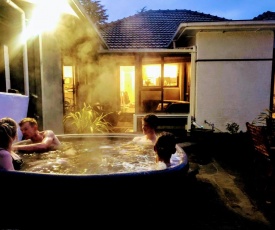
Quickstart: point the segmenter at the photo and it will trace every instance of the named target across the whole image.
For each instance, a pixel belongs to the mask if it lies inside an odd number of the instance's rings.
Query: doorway
[[[75,107],[76,103],[75,98],[75,91],[74,74],[74,70],[73,66],[63,66],[63,84],[64,102],[64,108],[65,114],[69,112],[74,112]]]
[[[132,114],[135,113],[135,67],[133,66],[120,66],[120,101],[121,111],[124,113],[128,113]]]

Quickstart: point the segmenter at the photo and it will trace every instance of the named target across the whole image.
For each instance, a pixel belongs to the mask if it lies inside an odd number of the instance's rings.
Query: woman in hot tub
[[[17,140],[17,125],[16,121],[11,118],[7,117],[5,117],[0,119],[0,170],[5,170],[12,171],[20,169],[23,163],[23,161],[20,156],[13,152],[12,149],[12,143]]]
[[[142,136],[135,137],[134,136],[133,141],[137,143],[150,144],[154,145],[157,139],[157,135],[156,132],[158,124],[158,118],[156,115],[152,114],[146,114],[142,119],[142,130],[144,135]]]

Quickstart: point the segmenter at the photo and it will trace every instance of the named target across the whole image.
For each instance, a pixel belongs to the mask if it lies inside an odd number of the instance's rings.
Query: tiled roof
[[[200,13],[196,11],[186,10],[149,10],[117,21],[105,24],[101,26],[101,33],[106,42],[111,50],[120,49],[158,49],[167,48],[180,23],[189,22],[203,22],[226,21],[230,20],[208,14]]]
[[[258,15],[258,16],[253,18],[253,20],[275,20],[275,12],[267,11],[262,14]]]

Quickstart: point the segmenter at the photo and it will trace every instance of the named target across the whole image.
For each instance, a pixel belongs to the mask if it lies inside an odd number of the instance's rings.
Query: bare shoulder
[[[52,130],[46,130],[45,132],[47,133],[43,136],[45,137],[49,137],[53,139],[53,143],[51,143],[55,146],[57,146],[61,145],[61,143],[58,138]]]
[[[56,137],[55,133],[51,130],[47,130],[40,132],[41,136],[42,134],[44,139],[49,139],[47,140],[51,139],[51,146],[55,148],[60,145],[61,145],[61,143],[57,137]]]
[[[132,141],[137,142],[141,141],[143,136],[137,136],[132,139],[134,140]]]
[[[43,135],[44,139],[46,137],[54,137],[55,135],[53,131],[51,130],[43,130],[45,131],[41,131],[40,134]]]

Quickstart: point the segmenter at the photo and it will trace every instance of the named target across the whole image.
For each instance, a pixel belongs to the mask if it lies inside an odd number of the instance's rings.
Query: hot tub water
[[[24,161],[24,164],[21,171],[40,173],[61,174],[107,174],[131,172],[147,171],[156,169],[156,156],[153,150],[153,145],[135,144],[137,143],[132,142],[130,138],[117,138],[104,138],[84,139],[66,140],[61,138],[62,146],[61,150],[50,151],[46,153],[20,154]],[[181,163],[181,160],[177,163]]]

